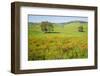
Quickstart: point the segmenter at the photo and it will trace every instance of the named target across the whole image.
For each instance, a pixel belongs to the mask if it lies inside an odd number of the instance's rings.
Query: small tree
[[[49,33],[50,32],[54,31],[54,27],[52,23],[48,22],[48,27],[47,25],[48,28]]]
[[[79,26],[78,29],[79,32],[83,32],[83,26]]]
[[[42,22],[41,25],[41,30],[44,32],[52,32],[54,28],[52,24],[52,23],[45,21],[46,22]]]
[[[47,32],[47,22],[42,22],[41,25],[41,29],[43,32]]]
[[[79,33],[80,32],[84,32],[83,29],[83,24],[84,23],[80,22],[79,21],[80,25],[78,28]]]

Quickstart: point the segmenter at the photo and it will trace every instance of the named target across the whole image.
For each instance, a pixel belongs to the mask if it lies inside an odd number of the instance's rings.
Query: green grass
[[[58,33],[45,33],[41,31],[40,24],[29,24],[28,29],[28,60],[46,60],[61,59],[70,59],[83,58],[87,58],[88,56],[88,39],[87,41],[88,33],[88,28],[87,23],[83,23],[84,32],[79,32],[78,29],[79,25],[80,27],[80,23],[76,22],[68,24],[64,24],[64,26],[62,26],[58,24],[54,24],[54,32],[60,32]]]

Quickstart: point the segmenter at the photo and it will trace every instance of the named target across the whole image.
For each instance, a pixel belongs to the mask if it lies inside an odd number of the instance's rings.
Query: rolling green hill
[[[54,28],[54,32],[60,32],[61,35],[70,36],[75,36],[73,37],[78,36],[87,35],[88,27],[87,28],[87,23],[83,23],[81,24],[78,22],[70,23],[72,22],[68,23],[67,25],[67,23],[63,25],[59,24],[54,24],[56,23],[53,24]],[[45,35],[41,30],[40,24],[38,23],[37,25],[36,23],[34,24],[35,23],[31,24],[33,23],[29,24],[28,31],[29,29],[29,36],[37,34],[36,35],[37,37],[39,33],[40,36],[40,33],[43,37]],[[78,27],[82,25],[83,27],[84,32],[78,32]],[[53,34],[54,34],[54,33],[50,33]],[[55,35],[56,35],[57,34],[55,34]]]

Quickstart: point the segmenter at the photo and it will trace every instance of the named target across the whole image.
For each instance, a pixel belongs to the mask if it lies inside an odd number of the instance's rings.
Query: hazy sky
[[[84,17],[74,16],[51,16],[37,15],[29,15],[28,18],[28,22],[35,22],[36,23],[44,21],[48,21],[54,23],[60,23],[74,21],[78,21],[76,20],[80,21],[84,21],[88,22],[88,17]]]

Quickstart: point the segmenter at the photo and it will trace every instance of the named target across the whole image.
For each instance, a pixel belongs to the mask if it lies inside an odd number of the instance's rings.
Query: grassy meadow
[[[71,22],[69,23],[62,23],[64,24],[57,23],[53,23],[54,28],[54,32],[48,33],[42,32],[41,30],[40,23],[28,23],[28,60],[47,60],[64,59],[70,59],[87,58],[88,56],[88,39],[87,41],[88,37],[88,24],[86,23],[82,23],[83,28],[83,32],[79,32],[78,29],[79,25],[80,27],[80,22]]]

